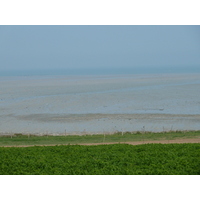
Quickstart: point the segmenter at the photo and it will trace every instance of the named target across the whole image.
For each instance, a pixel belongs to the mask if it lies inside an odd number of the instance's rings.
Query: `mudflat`
[[[72,134],[109,133],[119,131],[152,131],[157,132],[175,130],[200,130],[200,74],[159,74],[155,75],[131,75],[109,76],[67,76],[13,77],[0,77],[0,133],[3,134],[16,132],[33,134],[40,133],[49,133],[60,134],[65,133]]]

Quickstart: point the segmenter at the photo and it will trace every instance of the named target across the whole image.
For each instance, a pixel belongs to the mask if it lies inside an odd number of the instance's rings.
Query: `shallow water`
[[[96,133],[120,131],[143,131],[194,130],[200,130],[200,74],[158,74],[154,75],[127,75],[105,76],[54,76],[0,77],[0,134],[15,132],[28,133],[53,133],[57,134],[66,133],[77,134],[88,133]]]

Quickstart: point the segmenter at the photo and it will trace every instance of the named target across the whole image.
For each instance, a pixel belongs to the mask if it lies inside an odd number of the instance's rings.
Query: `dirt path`
[[[200,143],[200,138],[195,138],[197,139],[184,139],[168,140],[162,140],[142,141],[126,142],[121,142],[119,143],[122,144],[126,144],[137,145],[144,144],[159,143],[163,144],[176,143]],[[119,142],[113,142],[109,143],[91,143],[79,144],[82,145],[95,145],[110,144],[118,144]]]
[[[192,139],[183,139],[167,140],[156,140],[142,141],[126,142],[117,142],[101,143],[81,143],[77,145],[96,145],[113,144],[123,144],[138,145],[145,144],[158,143],[163,144],[180,143],[200,143],[200,138],[194,138]],[[47,145],[43,144],[45,145],[24,145],[2,146],[3,147],[23,147],[40,146],[56,146],[65,145],[69,145],[69,144],[53,144]],[[70,145],[74,145],[75,144],[71,144]]]

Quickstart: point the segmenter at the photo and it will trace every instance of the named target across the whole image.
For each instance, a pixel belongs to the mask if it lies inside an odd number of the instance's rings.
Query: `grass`
[[[43,175],[47,174],[52,175],[60,175],[64,174],[75,175],[148,175],[200,175],[200,144],[147,144],[132,146],[134,145],[122,144],[103,145],[91,146],[76,145],[58,146],[38,146],[22,148],[12,147],[0,147],[0,174],[14,175],[26,175],[30,174],[35,175]]]
[[[11,146],[32,145],[54,145],[75,144],[94,143],[115,142],[130,142],[137,141],[158,140],[172,140],[177,139],[196,138],[200,138],[200,131],[174,131],[172,132],[162,132],[158,133],[146,132],[147,133],[140,132],[132,133],[134,132],[129,132],[123,133],[119,132],[114,134],[108,134],[104,136],[103,134],[89,135],[80,135],[82,136],[77,135],[55,136],[49,135],[43,136],[29,135],[17,134],[4,136],[0,136],[0,146]]]

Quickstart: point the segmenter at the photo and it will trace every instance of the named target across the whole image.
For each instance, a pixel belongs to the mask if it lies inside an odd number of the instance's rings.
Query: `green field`
[[[101,134],[93,135],[80,135],[82,136],[77,135],[55,136],[48,135],[44,136],[27,135],[17,134],[9,135],[0,137],[0,146],[10,146],[31,145],[48,145],[69,144],[75,144],[94,143],[98,143],[115,142],[119,143],[120,142],[132,142],[137,141],[158,140],[172,140],[177,139],[196,138],[200,138],[200,131],[189,131],[185,132],[181,131],[176,131],[174,132],[165,132],[157,133],[145,132],[147,133],[141,132],[134,133],[130,132],[123,133],[119,132],[114,134],[109,134],[105,135]]]
[[[7,174],[26,175],[30,174],[35,175],[43,175],[47,174],[52,175],[63,175],[61,174],[70,175],[113,175],[111,174],[120,175],[196,175],[200,175],[200,144],[147,144],[132,146],[134,145],[122,144],[103,145],[91,146],[78,145],[46,146],[24,147],[20,148],[16,147],[0,147],[0,175]]]

